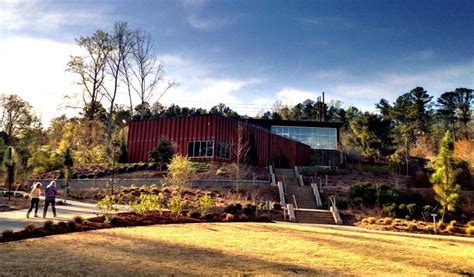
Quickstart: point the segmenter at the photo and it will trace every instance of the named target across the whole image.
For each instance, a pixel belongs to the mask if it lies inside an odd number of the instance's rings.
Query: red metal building
[[[243,141],[240,145],[244,145],[251,154],[253,163],[261,167],[271,164],[275,164],[280,167],[292,167],[296,165],[305,165],[309,163],[311,154],[310,146],[289,138],[275,134],[270,130],[245,122],[218,115],[201,115],[195,116],[136,121],[130,123],[128,138],[128,158],[130,162],[148,162],[148,153],[153,150],[162,138],[166,138],[172,142],[175,153],[187,156],[194,160],[202,160],[223,162],[236,160],[239,141]]]

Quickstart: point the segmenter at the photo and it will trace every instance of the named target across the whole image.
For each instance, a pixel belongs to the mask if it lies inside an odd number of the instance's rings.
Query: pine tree
[[[74,165],[72,150],[68,147],[67,147],[64,153],[63,160],[64,172],[65,172],[64,176],[65,190],[65,203],[67,200],[69,187],[69,183],[71,179],[73,174],[72,171],[73,163]]]
[[[16,164],[14,154],[15,156],[15,152],[13,148],[14,147],[8,147],[5,151],[3,157],[3,163],[2,163],[5,175],[4,177],[4,181],[8,186],[8,196],[9,202],[11,199],[11,185],[14,183],[15,179],[15,172]]]
[[[442,215],[441,221],[443,221],[446,213],[455,210],[456,203],[459,197],[460,185],[456,184],[455,185],[457,172],[451,167],[451,160],[454,150],[453,138],[449,130],[447,131],[440,144],[439,152],[434,163],[434,168],[435,172],[431,175],[431,180],[433,184],[433,189],[436,194],[435,199],[439,202],[442,207],[441,211]]]

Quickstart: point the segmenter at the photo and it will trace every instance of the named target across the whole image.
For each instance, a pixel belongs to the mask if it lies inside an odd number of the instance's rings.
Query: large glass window
[[[294,139],[309,145],[312,149],[337,149],[337,128],[315,127],[310,127],[276,126],[272,126],[272,132],[276,134]]]
[[[188,142],[188,157],[212,157],[213,155],[214,141],[210,140],[212,141],[198,141]]]
[[[230,145],[225,143],[219,142],[217,142],[216,145],[216,157],[218,157],[226,159],[230,159],[231,157],[231,149]]]

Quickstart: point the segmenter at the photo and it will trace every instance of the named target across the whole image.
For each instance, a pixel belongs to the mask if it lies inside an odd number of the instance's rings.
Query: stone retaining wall
[[[70,189],[100,188],[107,188],[111,179],[75,179],[70,181],[69,185]],[[143,185],[150,185],[154,184],[160,186],[162,181],[161,179],[115,179],[115,187],[128,187],[132,185],[139,187]],[[192,180],[191,182],[192,186],[202,187],[211,186],[233,186],[238,182],[235,180]],[[270,180],[265,181],[257,180],[240,180],[240,183],[246,185],[270,185]],[[28,181],[28,186],[31,187],[33,183],[40,182],[44,187],[48,185],[52,180],[48,179],[33,179]],[[57,184],[62,187],[63,185],[63,180],[56,180]]]

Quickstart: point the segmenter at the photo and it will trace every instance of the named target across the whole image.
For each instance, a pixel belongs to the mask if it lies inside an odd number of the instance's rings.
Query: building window
[[[225,159],[230,159],[231,157],[231,149],[230,145],[225,143],[219,142],[217,142],[216,145],[216,157],[219,157]]]
[[[283,126],[272,126],[272,132],[279,135],[297,140],[308,145],[314,149],[337,149],[337,128],[315,127],[305,127]]]
[[[210,140],[211,141],[198,141],[188,142],[188,157],[212,157],[213,155],[214,149],[214,141]]]

